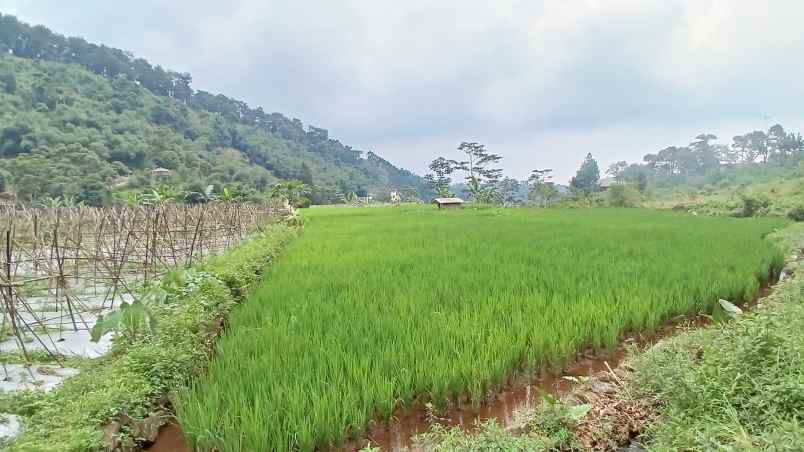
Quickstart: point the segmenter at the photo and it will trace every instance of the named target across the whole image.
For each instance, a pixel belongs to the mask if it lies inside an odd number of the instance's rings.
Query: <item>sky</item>
[[[329,130],[331,136],[359,150],[372,151],[398,165],[424,175],[430,161],[439,156],[460,159],[457,147],[462,141],[477,141],[504,158],[501,163],[506,175],[523,179],[534,169],[553,168],[558,182],[569,180],[587,153],[592,153],[603,169],[615,160],[641,161],[643,155],[671,145],[686,145],[700,132],[714,133],[726,144],[733,136],[778,123],[793,131],[803,130],[804,66],[799,60],[804,52],[804,2],[773,0],[562,0],[558,1],[416,0],[227,0],[118,1],[100,0],[0,0],[0,11],[30,23],[47,25],[52,31],[127,50],[165,68],[193,74],[194,88],[227,95]]]

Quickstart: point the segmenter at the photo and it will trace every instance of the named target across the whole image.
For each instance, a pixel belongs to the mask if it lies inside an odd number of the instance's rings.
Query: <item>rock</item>
[[[593,379],[588,383],[591,389],[594,393],[601,394],[605,394],[609,395],[617,393],[619,387],[614,384],[610,383],[597,379]]]
[[[723,299],[719,299],[719,303],[722,308],[727,312],[733,315],[739,315],[743,313],[743,310],[729,301]]]
[[[11,414],[0,413],[0,446],[5,441],[10,440],[17,436],[22,431],[22,425],[19,417],[15,415]]]
[[[614,369],[614,373],[622,380],[628,379],[631,376],[631,372],[628,371],[622,367],[618,367]]]
[[[609,383],[617,383],[615,376],[608,372],[598,372],[594,377],[598,380]]]
[[[167,423],[169,417],[161,413],[157,413],[141,420],[131,420],[129,426],[131,430],[132,436],[138,439],[143,440],[149,443],[153,443],[156,439],[162,426]]]
[[[569,393],[561,399],[564,404],[568,406],[575,406],[584,404],[588,402],[588,400],[582,397],[580,393]]]
[[[103,432],[103,437],[102,442],[107,451],[111,451],[118,450],[120,446],[119,433],[121,428],[121,424],[116,421],[112,421],[104,427]]]
[[[645,452],[646,450],[636,443],[632,441],[628,446],[629,447],[625,447],[618,449],[618,452]]]

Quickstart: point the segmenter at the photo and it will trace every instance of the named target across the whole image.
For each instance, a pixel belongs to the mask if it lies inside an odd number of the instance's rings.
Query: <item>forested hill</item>
[[[128,194],[151,189],[158,184],[169,184],[175,191],[202,192],[210,184],[220,190],[230,185],[256,194],[279,180],[301,180],[314,187],[311,197],[314,203],[338,202],[345,194],[387,197],[392,189],[426,197],[427,189],[422,178],[398,168],[372,152],[363,153],[330,138],[326,129],[303,125],[302,121],[248,106],[245,102],[191,88],[191,74],[169,71],[118,49],[89,43],[81,38],[59,36],[43,26],[29,26],[8,15],[0,15],[0,191],[12,192],[21,203],[49,197],[68,197],[93,205],[112,203],[113,193]],[[158,167],[170,170],[169,178],[155,180],[151,170]]]

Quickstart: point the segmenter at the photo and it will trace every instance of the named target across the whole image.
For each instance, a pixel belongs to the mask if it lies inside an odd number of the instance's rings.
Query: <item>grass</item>
[[[270,271],[268,280],[232,315],[211,366],[176,403],[180,421],[192,444],[203,450],[310,450],[360,435],[372,417],[388,418],[398,406],[409,406],[417,397],[439,404],[466,393],[477,402],[514,373],[560,365],[583,347],[613,347],[623,331],[652,329],[673,315],[710,311],[719,297],[735,300],[751,298],[770,269],[782,266],[782,254],[763,237],[786,222],[775,219],[704,218],[676,213],[628,209],[563,210],[493,209],[436,212],[429,208],[388,208],[384,209],[325,209],[307,212],[305,234],[289,246],[287,253]]]
[[[651,399],[658,408],[659,416],[642,438],[650,450],[804,450],[804,355],[804,277],[804,263],[798,262],[793,265],[796,277],[779,286],[766,304],[734,320],[670,339],[638,356],[632,364],[636,371],[629,396]],[[799,240],[804,234],[804,228],[798,226],[797,233]]]
[[[705,215],[739,215],[744,208],[747,198],[761,205],[755,214],[759,216],[766,215],[784,217],[793,209],[804,207],[804,178],[801,169],[796,173],[765,180],[735,182],[727,180],[702,186],[682,185],[657,190],[650,195],[648,200],[642,203],[643,206],[662,209],[679,208],[691,209]]]

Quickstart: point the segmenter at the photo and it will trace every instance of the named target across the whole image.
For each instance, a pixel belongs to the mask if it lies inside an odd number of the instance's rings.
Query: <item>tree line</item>
[[[528,203],[539,206],[545,206],[564,198],[578,199],[585,198],[603,188],[612,188],[610,197],[623,197],[626,184],[644,193],[650,184],[665,185],[688,183],[694,178],[705,180],[709,177],[719,177],[731,169],[758,166],[774,167],[782,169],[795,167],[804,160],[804,139],[800,133],[787,131],[778,123],[766,131],[758,130],[735,136],[729,144],[719,144],[717,136],[711,133],[700,133],[686,146],[670,146],[644,156],[642,163],[629,163],[624,160],[614,162],[606,168],[604,175],[609,178],[605,187],[601,187],[601,170],[591,152],[586,155],[565,191],[553,181],[552,169],[534,169],[526,181],[522,182],[502,176],[502,170],[494,166],[503,159],[500,155],[489,152],[484,145],[472,142],[462,142],[458,148],[467,158],[461,161],[439,157],[431,162],[425,179],[436,194],[443,197],[454,196],[453,173],[463,172],[465,192],[472,200],[483,203]],[[613,204],[626,204],[624,200],[618,199]],[[524,190],[526,197],[521,196]]]
[[[643,162],[629,164],[624,161],[615,162],[607,169],[607,173],[618,182],[636,182],[643,191],[649,179],[659,182],[676,183],[718,172],[726,168],[742,167],[757,164],[782,168],[794,166],[804,159],[804,139],[800,133],[786,131],[782,125],[776,123],[766,131],[758,130],[734,136],[729,144],[717,143],[718,137],[711,133],[700,133],[686,146],[669,146],[654,153],[648,153],[643,158]]]

